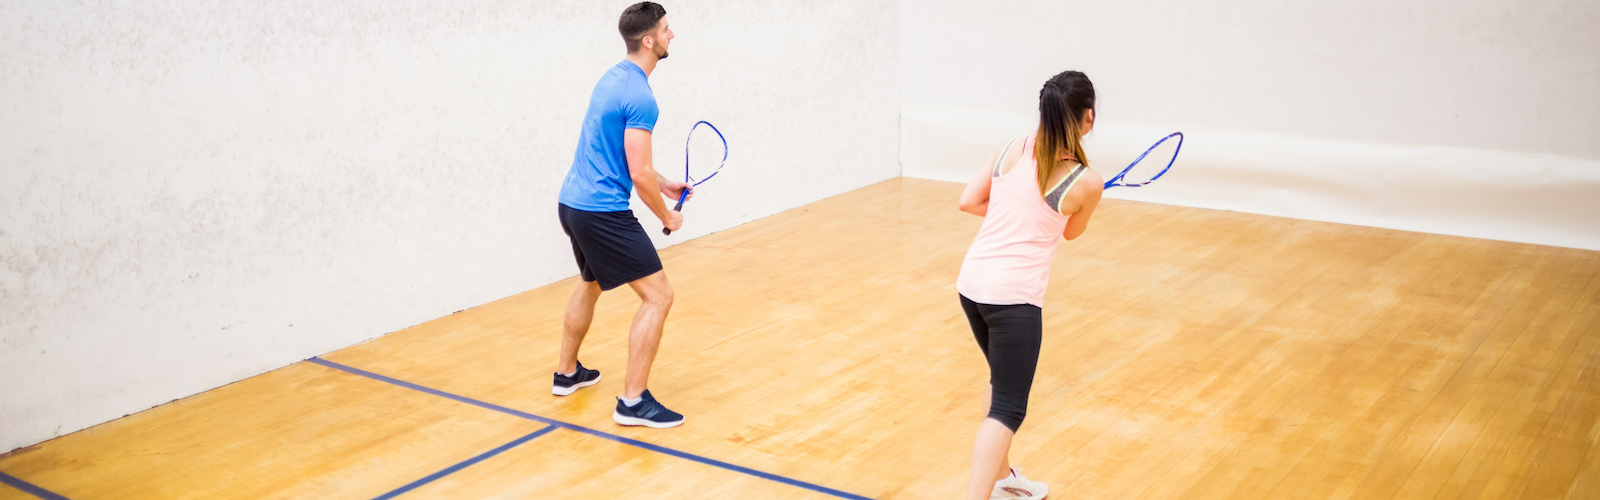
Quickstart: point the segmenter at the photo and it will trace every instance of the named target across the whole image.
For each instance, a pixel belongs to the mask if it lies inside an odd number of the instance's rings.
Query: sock
[[[578,372],[575,368],[572,372],[563,374],[559,373],[557,374],[567,377],[571,378],[572,377]]]
[[[619,398],[623,403],[626,406],[631,408],[637,405],[642,401],[642,397],[638,398],[631,399],[625,398]]]

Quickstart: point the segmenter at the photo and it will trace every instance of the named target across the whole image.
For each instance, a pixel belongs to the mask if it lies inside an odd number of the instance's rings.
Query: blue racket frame
[[[702,120],[694,123],[686,137],[685,152],[685,183],[689,183],[689,187],[683,190],[673,209],[681,212],[682,207],[692,189],[716,176],[726,163],[728,156],[727,142],[724,135],[710,122]],[[723,156],[716,169],[709,175],[697,181],[691,176],[689,159],[690,151],[690,144],[694,131],[701,125],[705,125],[715,132],[723,146]],[[670,235],[672,231],[663,227],[663,234]]]
[[[1148,148],[1116,176],[1106,182],[1104,188],[1108,189],[1114,187],[1141,187],[1149,184],[1164,175],[1174,164],[1182,148],[1184,137],[1183,132],[1174,132],[1164,137]],[[1161,171],[1149,179],[1142,182],[1130,183],[1122,182],[1125,176],[1149,154],[1162,144],[1175,136],[1178,141],[1172,157]]]

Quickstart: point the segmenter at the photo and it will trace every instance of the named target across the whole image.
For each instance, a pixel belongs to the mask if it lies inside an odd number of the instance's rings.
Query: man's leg
[[[659,271],[629,284],[640,297],[642,302],[631,326],[629,344],[629,358],[623,397],[636,400],[647,389],[649,373],[658,349],[665,320],[674,300],[673,291],[663,271]]]
[[[557,369],[556,373],[571,373],[577,369],[577,356],[582,343],[592,322],[595,307],[602,290],[596,281],[580,281],[569,301],[565,311],[563,333]]]

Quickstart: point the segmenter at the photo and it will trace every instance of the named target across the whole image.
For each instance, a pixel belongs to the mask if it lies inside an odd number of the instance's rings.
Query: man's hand
[[[664,228],[669,231],[676,231],[681,228],[684,220],[682,213],[677,211],[668,211],[668,217],[663,222]]]
[[[681,208],[681,203],[675,203],[683,193],[687,192],[690,199],[693,195],[693,189],[688,183],[669,180],[657,174],[656,182],[659,190],[663,196],[669,198],[669,203],[674,205],[673,210],[669,211],[669,218],[662,219],[665,234],[670,234],[680,228],[683,222],[683,215],[677,210]]]
[[[688,190],[690,196],[685,199],[692,199],[694,192],[690,184],[683,182],[672,181],[661,178],[658,182],[660,190],[665,197],[674,202],[678,201],[684,190]]]

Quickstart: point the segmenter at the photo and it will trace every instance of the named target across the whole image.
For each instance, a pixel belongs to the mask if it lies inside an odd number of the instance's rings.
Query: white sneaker
[[[1048,495],[1049,489],[1045,483],[1027,480],[1018,469],[1012,467],[1010,475],[996,483],[991,495],[991,500],[1012,499],[1025,499],[1032,500],[1043,499]]]

